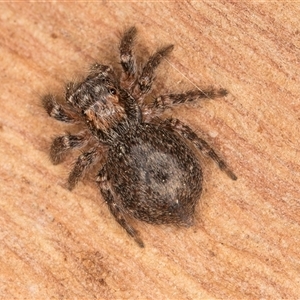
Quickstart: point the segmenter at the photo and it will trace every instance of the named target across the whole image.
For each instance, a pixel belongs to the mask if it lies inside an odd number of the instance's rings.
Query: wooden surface
[[[0,134],[0,299],[260,299],[299,299],[300,291],[300,142],[299,27],[300,3],[260,2],[248,3],[230,2],[224,1],[147,3],[121,2],[45,4],[1,3],[0,8],[0,79],[1,85]],[[174,42],[175,50],[159,69],[156,90],[179,91],[209,85],[226,88],[231,92],[226,98],[208,101],[169,112],[191,126],[199,135],[203,135],[226,160],[239,178],[234,183],[210,161],[204,160],[205,190],[197,210],[195,225],[188,229],[149,225],[134,221],[147,247],[141,250],[115,221],[104,203],[90,174],[72,193],[64,187],[72,159],[60,166],[53,166],[47,156],[52,137],[69,129],[65,126],[48,117],[40,106],[40,97],[49,92],[62,95],[64,83],[84,73],[92,62],[112,63],[118,68],[116,61],[120,34],[126,27],[135,24],[140,32],[137,41],[141,53],[151,53],[159,46]]]

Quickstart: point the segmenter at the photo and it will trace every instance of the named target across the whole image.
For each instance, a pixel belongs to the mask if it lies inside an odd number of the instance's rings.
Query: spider
[[[155,75],[155,71],[163,59],[172,51],[174,46],[170,45],[160,48],[148,59],[143,68],[139,68],[133,51],[135,38],[137,33],[136,27],[131,27],[124,32],[119,45],[122,74],[120,80],[111,66],[96,63],[91,67],[87,77],[81,82],[69,82],[66,87],[65,104],[60,104],[51,93],[43,97],[43,105],[50,117],[62,122],[80,124],[84,128],[76,134],[68,133],[57,137],[53,140],[50,151],[50,156],[54,165],[62,162],[70,150],[77,148],[85,149],[75,162],[68,178],[68,189],[72,190],[85,173],[103,157],[103,163],[95,180],[111,213],[115,219],[137,243],[141,247],[145,246],[138,232],[132,226],[129,220],[133,218],[152,224],[171,224],[181,226],[191,226],[193,223],[195,207],[201,195],[203,176],[202,169],[196,154],[198,150],[216,162],[220,168],[233,180],[238,179],[227,165],[206,141],[196,135],[191,128],[177,119],[171,118],[165,119],[160,116],[166,109],[183,103],[196,101],[205,98],[214,98],[226,96],[228,91],[220,89],[193,90],[178,94],[162,94],[148,103],[145,98],[151,90]]]

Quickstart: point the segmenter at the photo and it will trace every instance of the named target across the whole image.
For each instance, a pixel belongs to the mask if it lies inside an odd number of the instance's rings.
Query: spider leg
[[[120,92],[121,96],[121,100],[124,104],[125,111],[129,119],[130,120],[136,123],[139,122],[141,122],[142,118],[142,116],[140,108],[134,97],[129,93],[125,90],[121,90]]]
[[[166,109],[173,106],[173,105],[177,105],[183,103],[196,101],[202,99],[212,99],[226,96],[228,94],[227,90],[223,89],[219,89],[211,88],[210,89],[200,90],[194,90],[188,91],[184,93],[179,94],[175,94],[161,95],[155,99],[153,103],[151,108],[154,109],[158,110],[162,112]]]
[[[64,135],[56,137],[53,141],[50,150],[50,157],[54,166],[60,163],[64,160],[66,152],[72,149],[77,148],[83,147],[86,143],[86,137],[84,134],[72,135],[68,133]]]
[[[173,50],[174,46],[173,45],[169,45],[160,49],[149,58],[143,69],[141,74],[138,79],[134,90],[134,97],[141,98],[150,91],[154,78],[154,72],[164,57],[166,56]]]
[[[227,176],[231,178],[233,180],[237,180],[237,177],[224,161],[216,153],[206,141],[198,137],[194,131],[189,127],[177,119],[174,119],[170,118],[172,119],[167,119],[164,123],[167,127],[171,128],[181,135],[181,136],[190,141],[205,155],[208,156],[217,163],[220,169],[227,174]]]
[[[68,123],[73,123],[77,121],[77,118],[69,111],[56,101],[54,96],[50,94],[43,97],[42,102],[44,108],[50,117],[51,117],[59,121],[65,122]]]
[[[102,195],[103,195],[104,199],[108,206],[110,211],[114,217],[115,219],[126,231],[135,241],[140,247],[144,247],[144,243],[143,242],[139,236],[138,232],[129,224],[124,215],[122,206],[120,205],[117,197],[114,192],[108,177],[106,167],[105,165],[100,171],[97,178],[97,182],[99,186]]]
[[[133,84],[135,80],[135,76],[137,71],[136,60],[134,55],[133,54],[133,49],[134,41],[137,31],[135,27],[130,27],[124,34],[121,40],[120,47],[119,46],[120,54],[120,61],[125,75],[122,79],[122,87],[125,89],[130,90],[130,89]]]
[[[78,182],[83,176],[83,175],[86,171],[88,169],[97,162],[97,150],[98,149],[94,148],[89,151],[82,153],[78,158],[69,176],[68,181],[68,190],[72,190]]]

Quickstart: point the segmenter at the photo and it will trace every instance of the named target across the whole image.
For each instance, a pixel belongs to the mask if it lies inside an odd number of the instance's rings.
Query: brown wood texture
[[[272,299],[300,299],[300,144],[299,27],[300,3],[276,2],[231,2],[221,1],[178,2],[114,2],[104,1],[100,3],[1,3],[0,8],[0,81],[1,85],[0,134],[0,299]],[[74,155],[64,164],[53,166],[48,157],[49,146],[53,136],[67,131],[69,127],[48,117],[41,107],[40,100],[42,95],[51,92],[62,96],[65,82],[84,74],[92,62],[112,63],[118,69],[118,43],[122,30],[133,24],[138,27],[137,51],[139,55],[152,53],[157,47],[170,43],[175,43],[175,50],[159,68],[154,93],[185,90],[210,85],[227,88],[230,93],[227,97],[171,110],[168,114],[178,117],[207,139],[217,152],[221,154],[238,176],[238,181],[232,181],[209,160],[203,159],[205,178],[204,192],[197,208],[195,226],[186,229],[163,226],[153,226],[133,220],[147,247],[140,249],[111,216],[90,174],[70,193],[64,186]]]

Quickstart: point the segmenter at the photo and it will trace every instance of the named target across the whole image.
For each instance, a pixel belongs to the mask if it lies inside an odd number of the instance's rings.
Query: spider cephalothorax
[[[50,116],[62,122],[82,124],[82,131],[75,135],[67,134],[55,138],[51,147],[50,155],[54,164],[61,163],[70,149],[86,147],[84,152],[79,156],[69,176],[68,183],[70,191],[87,170],[97,162],[99,157],[105,158],[96,180],[105,201],[116,220],[135,240],[142,247],[143,242],[134,228],[127,221],[131,217],[153,224],[171,224],[189,226],[193,223],[194,211],[202,190],[202,170],[195,152],[197,149],[214,160],[231,179],[235,180],[236,176],[205,140],[199,137],[186,125],[177,119],[161,119],[160,115],[168,108],[181,103],[195,101],[202,98],[213,98],[225,96],[228,92],[223,89],[213,89],[189,91],[181,94],[160,95],[151,103],[145,103],[144,98],[150,92],[154,78],[154,71],[164,57],[173,50],[172,44],[160,49],[149,58],[142,70],[138,70],[133,48],[136,28],[132,27],[123,34],[120,45],[120,57],[123,73],[120,81],[111,66],[94,64],[85,80],[77,83],[68,83],[66,91],[66,105],[59,104],[51,94],[43,97],[43,105]]]

